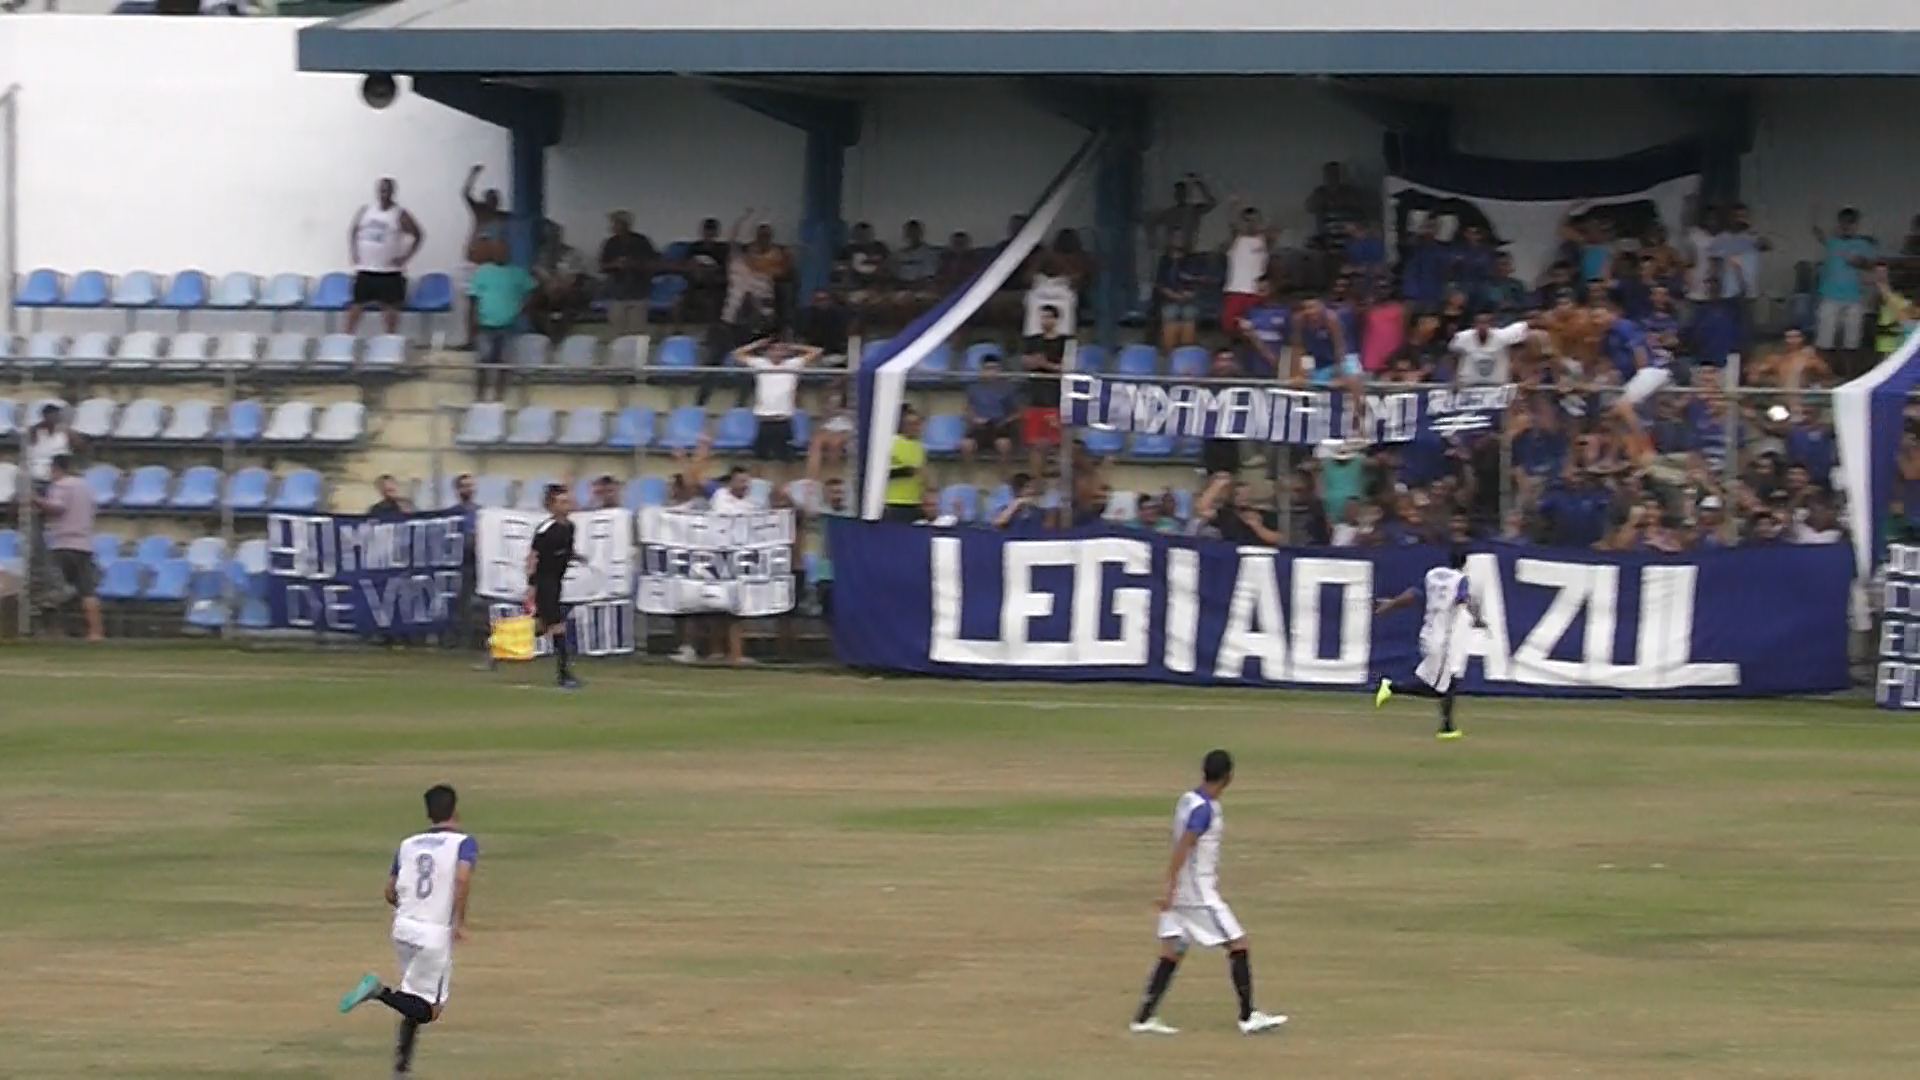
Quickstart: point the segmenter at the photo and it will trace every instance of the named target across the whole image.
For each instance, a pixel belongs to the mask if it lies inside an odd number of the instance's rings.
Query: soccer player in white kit
[[[1178,1031],[1157,1018],[1156,1011],[1189,944],[1227,948],[1231,978],[1238,998],[1240,1032],[1251,1035],[1279,1028],[1288,1017],[1263,1013],[1253,1008],[1250,963],[1246,936],[1218,891],[1218,862],[1224,821],[1218,799],[1233,778],[1233,760],[1227,751],[1215,748],[1204,757],[1202,785],[1182,795],[1176,804],[1173,833],[1174,843],[1166,874],[1166,883],[1159,900],[1158,934],[1162,951],[1129,1028],[1135,1034],[1173,1035]]]
[[[460,829],[456,813],[457,797],[452,787],[439,784],[426,792],[424,798],[430,829],[406,838],[398,848],[384,893],[394,912],[391,935],[402,972],[397,989],[384,986],[378,977],[369,973],[339,1003],[342,1014],[369,1000],[378,1000],[401,1015],[395,1046],[394,1077],[409,1075],[418,1028],[439,1018],[446,999],[453,944],[465,940],[465,918],[472,875],[477,863],[477,840]]]
[[[1424,591],[1425,609],[1419,640],[1421,660],[1414,673],[1420,685],[1406,688],[1414,694],[1440,699],[1441,725],[1437,734],[1440,739],[1458,739],[1462,734],[1452,721],[1456,680],[1465,674],[1467,634],[1481,620],[1464,571],[1466,552],[1458,548],[1450,554],[1449,565],[1428,570],[1421,589],[1410,588],[1397,597],[1376,601],[1376,616],[1417,601]],[[1381,677],[1375,695],[1376,707],[1382,707],[1393,695],[1395,687],[1390,679]]]

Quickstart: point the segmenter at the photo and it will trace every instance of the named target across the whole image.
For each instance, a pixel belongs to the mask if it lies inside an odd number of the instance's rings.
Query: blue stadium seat
[[[1116,373],[1120,375],[1149,377],[1157,373],[1159,356],[1157,351],[1150,345],[1136,343],[1123,348],[1117,357]]]
[[[130,442],[157,440],[165,425],[165,406],[156,399],[142,397],[127,405],[121,412],[112,436],[115,440]]]
[[[667,338],[655,352],[651,362],[652,366],[665,369],[688,369],[698,366],[698,348],[693,338],[685,335],[674,335]]]
[[[165,442],[201,442],[211,440],[214,434],[213,417],[213,407],[209,402],[195,399],[178,401],[174,406],[169,421],[159,437]]]
[[[227,409],[220,433],[222,439],[230,439],[238,443],[248,443],[258,440],[263,433],[265,416],[263,404],[255,400],[247,399],[234,402]]]
[[[1210,358],[1207,350],[1199,346],[1189,345],[1176,348],[1170,356],[1170,371],[1173,376],[1183,378],[1196,378],[1205,377],[1210,367]]]
[[[257,630],[270,629],[270,610],[264,599],[250,598],[242,603],[236,622],[242,629]]]
[[[795,411],[791,419],[792,433],[791,444],[794,448],[803,450],[808,447],[812,432],[812,423],[810,415],[806,410],[800,409]]]
[[[941,492],[939,500],[939,507],[941,515],[951,515],[963,523],[971,523],[979,518],[980,500],[978,491],[973,485],[960,483],[950,485]]]
[[[137,468],[132,473],[120,498],[120,508],[130,510],[155,510],[165,505],[171,483],[171,473],[165,466],[151,465]]]
[[[687,279],[677,274],[661,274],[655,276],[651,282],[649,301],[649,308],[652,313],[662,315],[671,314],[688,287]]]
[[[320,341],[311,359],[311,364],[316,367],[349,368],[357,362],[359,351],[359,340],[351,335],[337,333],[324,336]]]
[[[270,508],[275,511],[292,512],[310,512],[319,510],[323,502],[322,481],[320,474],[310,469],[295,469],[282,478],[278,492]]]
[[[499,403],[476,403],[466,408],[455,436],[456,443],[463,445],[491,445],[499,443],[505,436],[506,417],[505,406]]]
[[[221,367],[229,366],[243,369],[250,368],[258,363],[262,352],[262,338],[257,334],[242,332],[229,332],[218,336],[213,353],[214,362]]]
[[[752,447],[757,431],[757,422],[749,409],[736,407],[722,414],[716,427],[712,445],[716,451],[739,451]]]
[[[20,414],[19,407],[12,398],[0,397],[0,439],[11,439],[17,436],[21,426],[18,419]]]
[[[70,343],[60,364],[62,369],[68,371],[97,371],[107,368],[113,359],[114,341],[112,334],[95,331],[80,334]]]
[[[1088,452],[1097,456],[1105,457],[1119,454],[1125,446],[1125,435],[1119,431],[1093,428],[1084,433],[1083,442]]]
[[[207,334],[200,332],[185,332],[174,335],[168,343],[165,358],[158,366],[163,370],[178,374],[198,372],[209,364],[212,353],[213,343]]]
[[[186,601],[193,571],[185,558],[176,558],[160,563],[140,598],[150,601],[181,602]]]
[[[543,475],[527,478],[519,484],[514,507],[521,510],[534,511],[543,509],[545,492],[549,485],[558,482],[556,477]]]
[[[664,428],[657,443],[662,447],[670,450],[690,450],[697,446],[704,432],[707,420],[706,412],[697,406],[683,406],[672,410],[667,416]]]
[[[597,447],[605,440],[606,424],[605,410],[595,407],[579,407],[568,410],[557,439],[558,445],[570,447]]]
[[[70,425],[72,431],[88,439],[100,439],[108,437],[113,430],[118,411],[118,404],[107,397],[92,397],[81,402],[72,415]],[[10,400],[5,407],[11,410],[12,406]]]
[[[155,567],[174,556],[175,544],[171,537],[163,535],[148,535],[139,541],[129,557],[135,562],[146,567]]]
[[[644,406],[629,406],[620,410],[614,417],[611,434],[606,441],[608,448],[618,450],[629,450],[648,447],[652,444],[655,434],[655,411]]]
[[[267,282],[258,299],[258,307],[280,311],[300,308],[306,304],[308,283],[304,275],[292,273],[281,273],[275,275]]]
[[[959,414],[944,413],[930,416],[926,423],[922,440],[928,453],[944,454],[956,452],[965,433],[965,417]]]
[[[308,335],[296,333],[276,333],[269,338],[261,360],[261,365],[278,368],[296,368],[306,364],[312,352],[313,342]]]
[[[210,632],[221,630],[227,625],[228,610],[219,600],[218,589],[212,589],[213,595],[203,595],[206,590],[200,577],[196,577],[193,591],[193,602],[189,605],[185,620],[186,625],[194,629]]]
[[[650,475],[642,477],[628,488],[628,500],[631,507],[658,506],[665,504],[669,494],[668,482],[663,477]]]
[[[511,501],[513,479],[507,476],[489,473],[476,476],[474,481],[475,487],[475,503],[482,507],[510,507]]]
[[[663,251],[663,260],[668,263],[680,263],[686,260],[691,250],[691,241],[675,241],[669,243]]]
[[[953,349],[949,342],[941,342],[916,364],[909,374],[911,381],[936,381],[948,377],[952,372],[954,361]]]
[[[254,275],[244,272],[232,272],[222,276],[212,289],[209,304],[213,309],[234,310],[252,308],[259,298],[259,281]]]
[[[408,358],[408,339],[402,334],[383,334],[370,339],[367,343],[362,361],[364,366],[371,368],[386,368],[391,369],[404,366]]]
[[[263,513],[268,507],[271,475],[266,469],[259,467],[246,467],[237,471],[229,478],[225,497],[226,505],[238,513]]]
[[[116,466],[102,463],[91,466],[84,472],[84,479],[97,508],[107,508],[112,506],[116,501],[121,472]]]
[[[351,304],[352,292],[352,278],[345,273],[333,272],[323,276],[314,287],[305,302],[306,309],[314,311],[331,312],[343,311]]]
[[[453,304],[453,286],[450,276],[441,272],[430,272],[420,277],[414,284],[406,306],[409,311],[423,313],[443,313],[451,311]]]
[[[270,416],[262,436],[263,441],[281,443],[297,443],[306,441],[312,436],[315,407],[313,403],[302,400],[290,400],[278,405]]]
[[[208,306],[211,290],[207,276],[199,270],[185,270],[174,276],[157,304],[160,308],[171,310],[189,310]]]
[[[96,565],[104,568],[121,559],[121,538],[115,534],[99,533],[92,537],[93,558]],[[4,561],[6,553],[0,550],[0,561]]]
[[[96,589],[96,594],[100,599],[110,601],[126,601],[135,599],[140,596],[147,568],[139,562],[131,559],[123,559],[106,566]]]
[[[20,551],[19,534],[15,529],[0,529],[0,564],[10,563],[20,558]]]
[[[1003,368],[1006,366],[1003,351],[997,344],[983,342],[972,345],[966,351],[964,363],[965,373],[970,376],[979,373],[986,359],[991,358],[1000,362]]]
[[[522,447],[540,447],[550,445],[556,437],[556,417],[554,409],[547,406],[536,405],[523,408],[514,414],[511,425],[504,440],[507,445]]]
[[[583,334],[574,334],[565,339],[557,353],[554,362],[559,367],[577,371],[591,369],[597,365],[599,358],[599,339],[591,335]]]
[[[184,556],[196,574],[220,572],[224,569],[225,553],[225,539],[210,535],[196,538],[187,545]]]
[[[41,308],[57,306],[61,298],[61,279],[58,271],[41,267],[27,274],[15,296],[15,305],[24,308]]]
[[[132,309],[152,307],[159,301],[161,292],[158,277],[149,271],[135,270],[121,276],[114,282],[110,300],[111,307]]]
[[[1183,488],[1173,488],[1172,493],[1174,499],[1176,516],[1183,522],[1191,519],[1194,509],[1194,495],[1190,490]]]
[[[110,369],[118,371],[142,371],[152,368],[160,362],[162,342],[159,335],[151,331],[137,331],[120,338]]]
[[[58,364],[65,355],[68,341],[64,335],[50,332],[39,332],[30,336],[21,351],[20,357],[21,365],[30,368],[50,368]]]
[[[551,359],[551,340],[543,334],[528,333],[515,336],[507,345],[506,362],[510,367],[522,369],[533,369],[546,367]]]
[[[195,466],[183,471],[177,489],[168,506],[175,510],[199,512],[213,510],[218,504],[222,478],[219,469],[209,466]]]
[[[1075,354],[1071,367],[1074,372],[1099,373],[1108,369],[1108,358],[1106,350],[1097,344],[1079,344],[1075,350]]]
[[[1009,485],[1003,483],[996,486],[987,497],[982,520],[989,523],[996,519],[1012,500],[1013,495]]]
[[[96,308],[106,306],[112,291],[112,285],[107,275],[100,270],[91,269],[80,272],[67,282],[59,306],[71,308]]]
[[[343,445],[355,443],[361,440],[366,432],[364,403],[355,401],[343,401],[330,404],[321,414],[315,426],[312,438],[315,442],[334,445]]]
[[[1132,455],[1144,458],[1163,458],[1173,456],[1176,446],[1175,436],[1167,433],[1136,433],[1132,438]]]

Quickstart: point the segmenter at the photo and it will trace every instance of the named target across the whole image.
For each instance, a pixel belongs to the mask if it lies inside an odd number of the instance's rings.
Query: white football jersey
[[[1450,638],[1463,606],[1469,600],[1470,590],[1468,580],[1462,571],[1444,566],[1430,569],[1424,579],[1425,609],[1421,634],[1422,643],[1430,647]]]
[[[1503,384],[1510,380],[1512,349],[1526,341],[1532,330],[1524,320],[1488,332],[1485,342],[1481,340],[1477,329],[1471,328],[1458,332],[1449,345],[1458,358],[1458,380],[1462,385]]]
[[[454,893],[458,864],[477,864],[477,842],[474,837],[449,827],[440,827],[408,837],[399,847],[393,865],[398,900],[394,914],[396,928],[404,921],[422,927],[450,928],[452,924]]]
[[[1176,845],[1185,834],[1192,832],[1198,836],[1176,878],[1173,902],[1176,907],[1216,905],[1222,903],[1218,887],[1218,866],[1224,819],[1219,803],[1202,791],[1194,790],[1183,794],[1177,802],[1174,818],[1173,838]]]

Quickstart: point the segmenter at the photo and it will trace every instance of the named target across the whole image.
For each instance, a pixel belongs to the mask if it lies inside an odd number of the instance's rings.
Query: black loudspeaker
[[[199,0],[157,0],[155,8],[157,14],[166,15],[199,15],[201,6]]]

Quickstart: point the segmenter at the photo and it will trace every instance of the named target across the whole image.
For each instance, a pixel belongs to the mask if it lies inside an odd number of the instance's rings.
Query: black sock
[[[1239,1006],[1239,1019],[1244,1022],[1250,1018],[1253,1012],[1252,997],[1252,981],[1248,951],[1244,948],[1229,952],[1228,956],[1231,976]]]
[[[1441,732],[1454,732],[1453,711],[1455,697],[1453,692],[1449,690],[1441,696],[1441,704],[1440,708],[1442,721],[1441,726]]]
[[[552,637],[553,650],[557,660],[557,667],[558,677],[563,680],[570,678],[568,635],[564,629],[561,633]]]
[[[383,987],[377,999],[407,1019],[418,1024],[425,1024],[432,1020],[432,1008],[430,1003],[420,997]]]
[[[1177,959],[1170,959],[1163,956],[1159,960],[1146,986],[1134,1019],[1135,1023],[1144,1023],[1155,1015],[1159,1003],[1169,987],[1179,962]]]
[[[409,1073],[414,1050],[416,1037],[421,1023],[412,1019],[403,1019],[398,1026],[395,1044],[394,1071],[398,1073]]]

